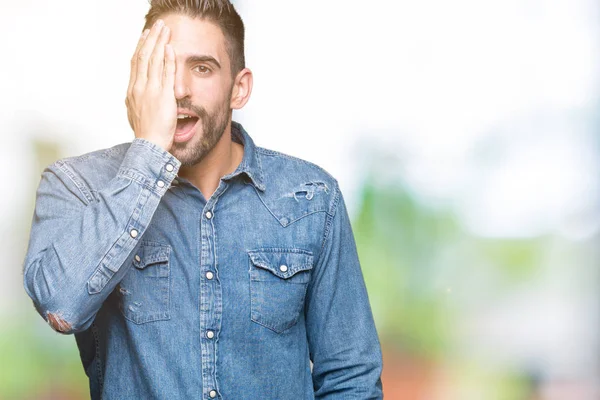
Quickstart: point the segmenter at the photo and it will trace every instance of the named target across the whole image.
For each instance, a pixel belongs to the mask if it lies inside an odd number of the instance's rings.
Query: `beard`
[[[170,152],[180,161],[182,166],[192,166],[202,161],[216,145],[221,138],[226,128],[229,121],[229,111],[230,98],[216,108],[214,112],[210,113],[203,107],[192,104],[190,98],[185,98],[177,101],[177,106],[191,110],[198,116],[202,131],[202,136],[198,137],[196,133],[190,141],[183,143],[173,143]]]

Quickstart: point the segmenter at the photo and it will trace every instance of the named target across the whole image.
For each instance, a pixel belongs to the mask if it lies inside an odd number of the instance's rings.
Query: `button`
[[[288,271],[288,267],[285,265],[281,265],[279,268],[281,272],[286,272]]]
[[[215,398],[217,396],[217,392],[215,390],[211,390],[209,393],[210,398]]]
[[[166,168],[168,172],[172,172],[174,170],[174,166],[172,164],[168,164],[167,163]]]
[[[135,259],[138,263],[139,261],[140,263],[141,259],[139,255],[135,255]]]
[[[207,211],[205,215],[206,217],[206,218],[210,220],[212,218],[213,214],[209,211],[208,212]]]
[[[157,184],[158,187],[163,188],[165,186],[165,182],[163,181],[158,181]]]
[[[209,339],[213,339],[215,335],[213,331],[209,330],[206,333],[206,337]]]
[[[209,272],[206,273],[206,277],[208,280],[212,280],[214,276],[214,274],[213,273],[209,271]]]
[[[138,236],[139,232],[137,230],[133,229],[130,231],[130,235],[132,238],[136,238]]]
[[[176,179],[173,179],[172,181],[172,185],[178,185],[179,183],[180,182]]]

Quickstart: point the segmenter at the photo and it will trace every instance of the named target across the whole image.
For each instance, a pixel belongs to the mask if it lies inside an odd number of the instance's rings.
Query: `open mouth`
[[[192,128],[194,127],[197,122],[199,118],[194,116],[183,114],[179,114],[177,118],[177,123],[176,134],[183,134],[187,132]]]
[[[186,114],[178,114],[177,121],[177,125],[174,140],[177,142],[183,142],[189,140],[193,135],[196,126],[199,120],[199,118],[195,116]]]

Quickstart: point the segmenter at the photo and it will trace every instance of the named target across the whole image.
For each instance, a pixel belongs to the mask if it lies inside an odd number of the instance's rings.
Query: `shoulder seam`
[[[123,145],[131,146],[131,142],[124,142],[107,148],[95,150],[84,154],[62,158],[60,161],[67,163],[75,163],[82,162],[86,161],[91,158],[107,158],[116,153],[122,152]]]
[[[330,205],[329,209],[326,214],[327,214],[324,231],[323,237],[319,254],[319,259],[324,249],[327,241],[330,235],[331,229],[336,212],[340,197],[340,191],[339,186],[336,180],[334,178],[334,191]]]
[[[284,158],[302,163],[307,165],[322,172],[327,175],[327,177],[335,181],[335,177],[322,167],[310,161],[297,157],[293,156],[277,151],[256,146],[256,151],[264,155],[278,156]]]

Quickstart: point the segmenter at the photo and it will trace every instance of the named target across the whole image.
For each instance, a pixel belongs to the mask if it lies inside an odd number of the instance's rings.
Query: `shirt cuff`
[[[135,138],[126,153],[119,169],[118,175],[126,177],[148,187],[161,197],[169,187],[172,181],[177,175],[181,162],[168,152],[158,145],[144,139]]]

